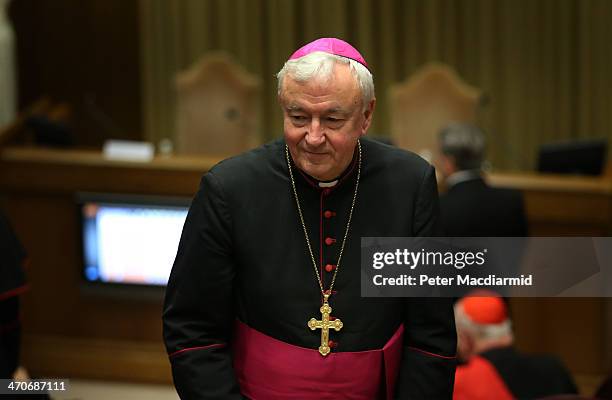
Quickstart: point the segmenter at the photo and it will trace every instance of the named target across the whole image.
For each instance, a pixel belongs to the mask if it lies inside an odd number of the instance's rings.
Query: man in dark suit
[[[527,235],[527,227],[522,194],[516,190],[491,188],[483,178],[481,171],[485,150],[485,140],[482,131],[473,125],[454,123],[441,130],[439,138],[440,150],[438,167],[445,178],[447,190],[440,200],[440,220],[446,236],[455,237],[521,237]]]

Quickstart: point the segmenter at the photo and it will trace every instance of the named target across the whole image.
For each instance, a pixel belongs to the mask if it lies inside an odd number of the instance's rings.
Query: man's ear
[[[444,154],[443,154],[439,157],[439,161],[438,166],[441,170],[440,172],[446,177],[447,177],[456,172],[457,172],[456,164],[455,162],[455,158],[452,156]]]
[[[372,122],[373,113],[375,108],[376,103],[376,99],[374,97],[369,103],[366,108],[363,112],[364,118],[364,122],[363,120],[361,135],[365,135],[370,126]]]
[[[457,338],[457,355],[459,359],[464,361],[468,361],[474,353],[474,349],[475,345],[473,338],[468,334],[462,331],[458,331]]]

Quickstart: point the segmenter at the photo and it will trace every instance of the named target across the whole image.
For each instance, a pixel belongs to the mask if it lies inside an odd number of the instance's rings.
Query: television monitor
[[[585,140],[555,143],[545,144],[540,147],[538,159],[538,172],[568,174],[599,175],[604,171],[607,153],[607,141],[604,139],[592,139],[590,140]]]
[[[159,287],[166,286],[177,250],[184,223],[187,215],[190,199],[181,198],[125,195],[82,193],[78,197],[81,226],[83,265],[82,274],[85,282]]]

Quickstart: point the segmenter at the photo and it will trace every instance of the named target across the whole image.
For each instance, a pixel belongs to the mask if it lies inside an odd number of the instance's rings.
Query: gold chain
[[[355,185],[355,189],[349,214],[346,228],[343,240],[341,246],[334,274],[329,288],[327,292],[324,290],[322,281],[312,249],[307,228],[305,223],[298,196],[289,156],[289,150],[287,144],[285,147],[285,151],[288,168],[293,191],[301,224],[303,228],[306,241],[321,292],[325,299],[331,296],[332,290],[338,273],[343,252],[348,235],[353,212],[357,197],[361,168],[361,156],[362,158],[360,141],[358,139],[358,165],[357,180]]]

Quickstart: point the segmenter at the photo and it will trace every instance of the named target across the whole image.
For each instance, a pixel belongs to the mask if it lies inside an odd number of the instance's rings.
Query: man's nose
[[[306,140],[309,145],[316,146],[322,144],[325,140],[324,129],[320,122],[319,118],[313,118],[310,123],[309,128],[306,135]]]

